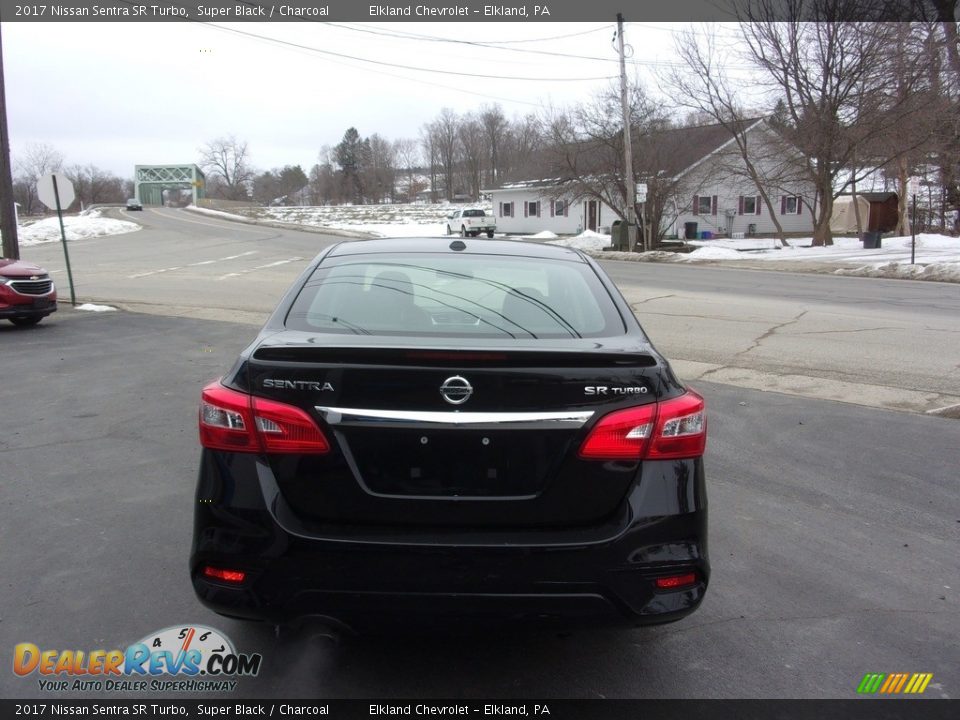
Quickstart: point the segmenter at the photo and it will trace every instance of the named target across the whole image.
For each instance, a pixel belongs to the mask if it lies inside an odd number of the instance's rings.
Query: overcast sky
[[[14,163],[29,143],[45,143],[62,152],[68,165],[91,163],[124,177],[132,177],[134,164],[198,162],[198,148],[211,139],[231,134],[249,143],[252,164],[261,170],[299,163],[308,172],[323,145],[335,145],[352,125],[365,137],[377,132],[388,139],[419,136],[420,127],[448,106],[462,113],[486,103],[499,103],[508,117],[537,111],[549,103],[560,106],[583,100],[610,82],[596,78],[618,74],[613,38],[615,22],[590,23],[344,23],[292,23],[215,25],[206,23],[4,23],[2,30],[9,126]],[[682,25],[627,24],[625,39],[633,48],[633,66],[642,81],[655,88],[653,69],[674,61],[673,42]],[[498,49],[435,41],[427,37],[501,43]],[[497,77],[482,78],[413,70],[398,65]],[[337,53],[384,63],[376,65],[323,53]],[[515,49],[584,56],[577,59],[519,51]],[[537,40],[578,33],[570,38]]]

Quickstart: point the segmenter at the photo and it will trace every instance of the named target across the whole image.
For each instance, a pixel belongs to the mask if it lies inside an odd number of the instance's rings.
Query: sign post
[[[647,209],[646,205],[648,188],[647,183],[642,183],[638,182],[635,186],[635,203],[642,206],[641,221],[641,230],[642,246],[644,250],[652,250],[652,243],[648,239]]]
[[[911,226],[912,235],[911,250],[911,265],[915,264],[916,234],[916,225],[917,221],[916,212],[916,195],[915,192],[912,196],[912,203]]]
[[[70,180],[61,173],[51,173],[42,177],[37,184],[37,196],[48,208],[56,210],[58,217],[70,288],[71,304],[76,305],[75,289],[72,274],[66,237],[62,216],[62,208],[71,206],[75,198],[74,188]]]

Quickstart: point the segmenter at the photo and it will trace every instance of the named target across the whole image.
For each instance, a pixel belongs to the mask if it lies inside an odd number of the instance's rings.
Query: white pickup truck
[[[448,235],[459,233],[461,237],[472,236],[477,236],[485,232],[488,238],[492,238],[496,227],[496,222],[494,216],[486,215],[484,209],[460,209],[447,216],[446,231]]]

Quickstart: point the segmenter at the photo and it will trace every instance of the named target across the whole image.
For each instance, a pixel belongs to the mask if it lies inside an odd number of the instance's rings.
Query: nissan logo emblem
[[[465,403],[471,396],[473,392],[472,386],[464,377],[458,376],[452,376],[444,381],[440,388],[440,392],[443,398],[449,403],[455,405],[459,405]]]

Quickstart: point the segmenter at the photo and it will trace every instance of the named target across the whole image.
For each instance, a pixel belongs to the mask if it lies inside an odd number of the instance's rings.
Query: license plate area
[[[572,432],[568,430],[534,430],[486,431],[455,429],[417,431],[408,429],[355,429],[350,430],[344,439],[363,484],[368,491],[382,495],[415,497],[533,497],[542,491],[547,479],[556,469],[566,452]]]

